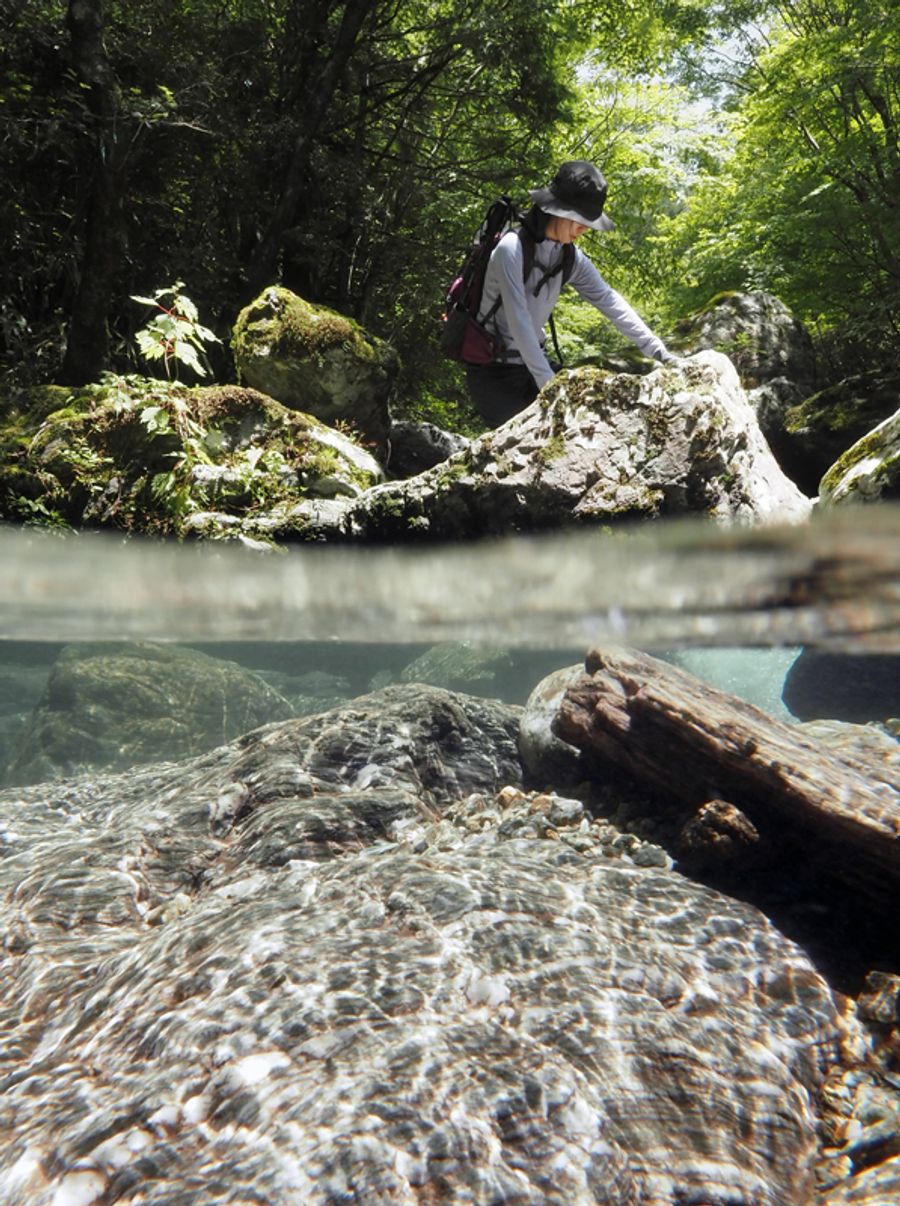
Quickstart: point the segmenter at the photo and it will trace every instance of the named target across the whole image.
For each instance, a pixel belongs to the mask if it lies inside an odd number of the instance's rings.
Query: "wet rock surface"
[[[22,784],[67,776],[92,767],[116,769],[163,759],[178,758],[212,748],[267,721],[283,719],[293,714],[293,706],[258,676],[232,662],[211,658],[198,651],[148,642],[73,645],[63,649],[49,673],[43,693],[31,713],[11,738],[2,783]]]
[[[0,1014],[8,1052],[0,1115],[10,1140],[0,1154],[0,1198],[11,1206],[138,1201],[145,1203],[409,1203],[653,1206],[660,1203],[873,1204],[891,1179],[897,1127],[890,1084],[897,993],[890,977],[870,982],[857,1010],[757,908],[682,875],[638,799],[600,775],[562,792],[524,788],[518,750],[521,709],[422,685],[403,685],[365,696],[322,714],[271,724],[193,760],[0,793],[0,886],[4,902]]]
[[[879,956],[895,963],[900,957],[891,919],[900,899],[900,746],[884,731],[834,734],[783,723],[644,654],[608,649],[591,651],[582,677],[569,684],[552,727],[557,736],[578,748],[596,775],[621,776],[652,797],[651,810],[669,819],[669,840],[685,871],[760,903],[789,932],[802,936],[815,956],[850,992]]]

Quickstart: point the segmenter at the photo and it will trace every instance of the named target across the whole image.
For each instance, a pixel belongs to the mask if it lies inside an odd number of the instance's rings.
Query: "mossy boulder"
[[[746,389],[774,379],[785,378],[807,389],[813,389],[817,376],[814,349],[809,332],[780,299],[769,292],[724,292],[712,298],[704,308],[687,317],[676,328],[671,344],[690,354],[701,349],[712,349],[726,354],[735,366]]]
[[[392,347],[371,335],[349,318],[326,307],[313,305],[281,286],[269,287],[239,314],[233,333],[232,345],[235,361],[244,381],[291,408],[311,414],[329,424],[346,423],[383,454],[390,429],[389,394],[399,365]]]
[[[900,499],[900,409],[849,448],[825,474],[820,484],[819,497],[820,505],[838,505],[846,503],[864,503]]]
[[[786,411],[783,430],[772,448],[786,472],[807,492],[815,493],[822,478],[828,470],[848,449],[896,411],[900,405],[900,372],[874,370],[846,378],[811,396]]]
[[[244,523],[309,498],[353,497],[383,477],[381,466],[369,452],[347,436],[252,389],[237,386],[189,387],[129,376],[74,390],[46,387],[20,394],[0,406],[0,516],[17,521],[35,520],[72,526],[117,528],[132,532],[181,536],[198,530],[212,536],[241,535]]]
[[[782,473],[763,438],[732,364],[721,354],[707,350],[684,362],[659,366],[643,377],[584,368],[559,373],[530,406],[501,427],[474,440],[469,448],[409,480],[377,485],[319,521],[331,524],[331,538],[392,541],[469,539],[485,536],[686,515],[755,522],[805,519],[812,504]]]
[[[20,785],[64,777],[91,769],[120,770],[146,762],[177,759],[204,752],[271,721],[286,719],[293,715],[292,705],[250,670],[191,649],[140,642],[65,647],[51,670],[45,691],[25,725],[11,740],[5,778],[8,785]]]
[[[502,694],[500,684],[511,669],[514,660],[508,650],[462,642],[449,641],[433,646],[418,657],[401,672],[400,678],[403,683],[421,683],[478,696],[497,697]]]

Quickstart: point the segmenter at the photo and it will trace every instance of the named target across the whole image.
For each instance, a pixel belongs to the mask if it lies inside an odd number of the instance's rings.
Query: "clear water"
[[[848,688],[873,681],[890,697],[900,646],[900,507],[885,506],[825,513],[805,526],[721,529],[702,522],[663,522],[612,532],[592,531],[446,547],[374,548],[299,546],[283,553],[261,554],[230,545],[172,545],[87,534],[60,537],[28,530],[0,529],[0,783],[6,749],[40,702],[52,667],[62,648],[87,642],[147,641],[191,646],[256,670],[288,698],[319,694],[325,703],[401,679],[421,655],[440,642],[466,642],[484,664],[471,678],[471,691],[520,703],[548,671],[578,661],[591,645],[616,642],[676,659],[699,676],[787,718],[781,684],[801,649],[818,650],[855,668],[843,676]],[[839,701],[822,700],[821,715],[840,713]],[[462,679],[441,684],[466,690]]]

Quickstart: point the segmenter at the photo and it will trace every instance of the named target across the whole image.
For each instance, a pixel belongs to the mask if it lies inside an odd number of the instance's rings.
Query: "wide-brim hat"
[[[532,202],[545,213],[577,222],[599,231],[607,231],[614,228],[614,222],[603,212],[607,193],[607,182],[597,167],[586,161],[569,161],[561,165],[548,187],[529,192]]]

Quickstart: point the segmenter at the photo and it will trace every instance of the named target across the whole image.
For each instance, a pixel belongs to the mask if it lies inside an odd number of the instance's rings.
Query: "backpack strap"
[[[533,295],[537,296],[546,283],[561,272],[563,286],[567,282],[574,268],[575,258],[575,245],[570,243],[563,246],[563,254],[558,264],[544,273],[533,291]],[[521,226],[515,231],[522,247],[523,257],[523,286],[526,285],[534,265],[535,253],[535,237],[525,226]],[[554,318],[551,312],[548,323],[555,352],[560,365],[564,363],[559,346]],[[503,302],[500,295],[481,320],[482,325],[486,325],[496,314]],[[496,358],[503,360],[502,354]]]
[[[547,282],[557,275],[562,273],[562,285],[566,284],[574,269],[575,257],[575,247],[573,243],[563,245],[563,254],[559,262],[552,268],[546,270],[532,291],[536,297]],[[525,226],[518,228],[517,234],[523,249],[523,284],[527,282],[533,268],[535,255],[535,238]]]
[[[555,276],[561,273],[563,287],[574,271],[575,257],[575,247],[573,243],[563,245],[563,254],[558,264],[551,269],[546,270],[532,291],[536,297],[545,284]],[[535,253],[535,238],[524,226],[517,231],[523,250],[523,284],[527,282],[533,268]],[[555,353],[560,366],[564,365],[564,359],[560,350],[554,316],[550,313],[548,324]]]

